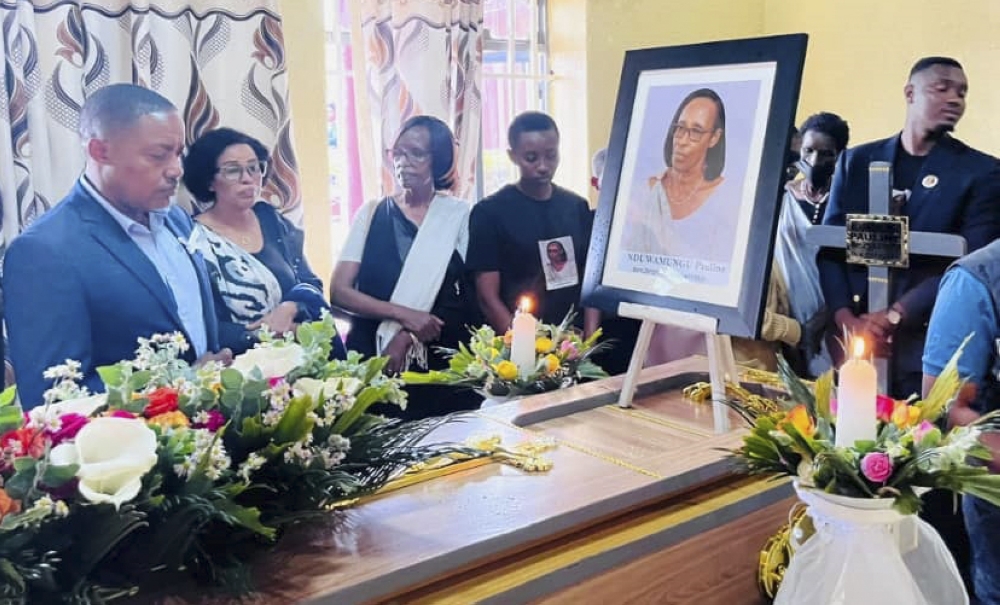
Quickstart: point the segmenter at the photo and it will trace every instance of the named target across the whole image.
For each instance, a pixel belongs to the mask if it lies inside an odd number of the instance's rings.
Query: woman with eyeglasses
[[[647,188],[631,202],[623,242],[625,251],[660,255],[673,258],[669,264],[683,279],[709,285],[727,284],[741,194],[730,185],[724,193],[726,153],[726,116],[723,101],[715,91],[703,87],[688,94],[678,107],[667,129],[663,148],[664,172],[649,178]]]
[[[207,132],[191,145],[184,160],[183,182],[202,210],[196,217],[196,227],[188,243],[189,248],[202,252],[209,267],[219,322],[221,345],[238,354],[255,345],[257,330],[264,326],[274,333],[283,334],[295,328],[298,323],[319,319],[323,308],[329,308],[323,295],[321,281],[310,268],[303,253],[304,234],[269,203],[261,199],[261,190],[268,168],[268,151],[259,140],[233,129],[221,128]],[[343,343],[335,337],[333,355],[342,358],[346,356]]]
[[[388,356],[387,373],[394,374],[407,370],[447,368],[447,360],[439,354],[435,347],[454,347],[468,336],[468,326],[476,323],[474,295],[466,276],[465,260],[468,243],[469,204],[447,193],[455,183],[455,141],[446,123],[429,116],[416,116],[404,122],[386,158],[391,160],[398,186],[396,193],[364,204],[355,217],[331,280],[331,302],[353,316],[346,347],[367,356]],[[440,415],[454,410],[478,407],[479,398],[444,386],[408,386],[409,402],[406,411],[382,405],[377,412],[409,419]]]

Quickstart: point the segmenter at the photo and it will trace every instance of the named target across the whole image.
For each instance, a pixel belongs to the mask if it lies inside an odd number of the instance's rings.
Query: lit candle
[[[835,445],[839,447],[852,447],[857,440],[876,440],[876,416],[877,374],[875,368],[868,360],[863,358],[865,345],[863,338],[857,337],[853,339],[853,358],[844,363],[839,371],[839,383],[837,391],[838,404]]]
[[[536,320],[530,312],[531,306],[531,299],[525,296],[521,298],[512,325],[511,360],[518,368],[520,377],[525,378],[533,372],[536,364],[535,347]]]

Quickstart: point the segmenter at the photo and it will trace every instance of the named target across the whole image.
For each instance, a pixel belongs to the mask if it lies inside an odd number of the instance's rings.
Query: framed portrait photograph
[[[719,333],[757,338],[767,294],[774,234],[806,49],[807,35],[792,35],[630,51],[626,53],[583,287],[583,304],[614,312],[624,302],[701,314],[717,318]]]

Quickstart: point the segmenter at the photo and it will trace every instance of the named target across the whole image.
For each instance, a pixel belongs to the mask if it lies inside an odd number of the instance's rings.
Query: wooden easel
[[[704,315],[629,303],[619,303],[618,315],[642,321],[627,373],[624,378],[618,404],[622,408],[630,407],[647,354],[654,328],[658,323],[702,332],[705,336],[709,360],[709,371],[712,394],[714,426],[717,435],[730,432],[728,408],[722,401],[726,396],[725,384],[727,380],[736,381],[738,377],[730,337],[718,334],[718,319]]]

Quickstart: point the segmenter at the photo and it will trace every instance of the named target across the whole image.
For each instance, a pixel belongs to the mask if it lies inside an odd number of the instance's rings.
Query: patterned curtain
[[[458,177],[454,194],[464,199],[473,199],[476,191],[476,163],[480,145],[483,0],[362,0],[362,24],[370,102],[373,110],[372,129],[383,191],[395,190],[391,165],[384,152],[391,146],[401,124],[414,115],[433,115],[450,125],[457,140],[456,169]]]
[[[183,114],[188,144],[212,127],[229,126],[255,136],[271,149],[273,172],[264,196],[301,221],[301,200],[292,141],[282,28],[275,0],[105,0],[97,3],[78,0],[0,0],[0,66],[4,68],[6,93],[0,96],[0,255],[16,235],[66,194],[83,168],[83,154],[77,132],[79,110],[89,94],[109,83],[130,82],[154,89],[172,101]]]

